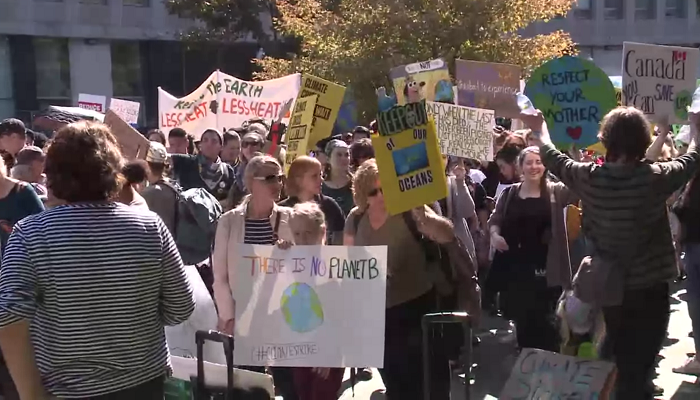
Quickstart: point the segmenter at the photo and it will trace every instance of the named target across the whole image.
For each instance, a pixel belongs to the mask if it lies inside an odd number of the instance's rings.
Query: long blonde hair
[[[374,188],[375,183],[379,176],[377,163],[375,159],[369,159],[361,164],[354,175],[352,183],[353,200],[361,213],[367,210],[369,194]]]

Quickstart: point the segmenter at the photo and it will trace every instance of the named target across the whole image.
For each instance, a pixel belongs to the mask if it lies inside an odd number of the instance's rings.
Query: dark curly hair
[[[610,112],[602,119],[598,138],[606,149],[606,161],[614,161],[623,160],[627,162],[636,162],[644,159],[647,149],[652,144],[651,133],[651,126],[642,112],[634,107],[618,107]]]
[[[132,185],[145,182],[148,178],[149,164],[144,160],[134,160],[127,163],[122,169],[122,174],[126,180],[126,183]]]
[[[81,202],[94,202],[111,200],[117,195],[125,180],[121,172],[124,162],[118,143],[107,126],[99,123],[81,121],[64,126],[57,132],[48,149],[46,157],[45,170],[47,181],[47,185],[55,197],[70,203]]]

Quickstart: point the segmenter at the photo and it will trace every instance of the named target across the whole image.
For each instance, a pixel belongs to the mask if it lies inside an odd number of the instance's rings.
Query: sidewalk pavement
[[[671,400],[700,400],[700,383],[696,383],[696,377],[672,373],[672,368],[682,365],[688,354],[694,352],[693,339],[687,335],[692,330],[685,299],[686,292],[682,285],[672,285],[671,314],[668,335],[660,354],[656,370],[657,374],[654,383],[664,389],[664,394],[656,399]],[[471,400],[481,400],[499,397],[500,392],[508,377],[516,358],[515,341],[513,335],[508,333],[508,323],[499,318],[484,317],[481,330],[475,332],[482,340],[482,344],[474,349],[471,392]],[[372,380],[355,384],[354,397],[347,370],[339,400],[384,400],[383,386],[379,373],[375,370]],[[452,399],[464,399],[464,386],[456,376],[453,382]],[[420,395],[414,400],[421,400]]]

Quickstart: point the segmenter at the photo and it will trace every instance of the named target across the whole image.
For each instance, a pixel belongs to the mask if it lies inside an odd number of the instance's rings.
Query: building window
[[[108,0],[80,0],[80,4],[101,5],[108,5]]]
[[[624,0],[604,0],[604,18],[607,20],[618,20],[623,19],[624,15]]]
[[[588,20],[593,19],[593,11],[594,0],[578,0],[573,8],[575,18],[580,19]]]
[[[145,114],[144,104],[140,46],[138,42],[116,41],[111,44],[112,75],[113,85],[113,97],[138,102],[142,105],[140,109],[141,120]]]
[[[635,17],[636,20],[650,20],[655,19],[656,11],[656,0],[636,0]]]
[[[0,36],[0,120],[11,117],[15,117],[12,78],[12,66],[10,56],[10,48],[8,39],[4,36]]]
[[[150,5],[150,0],[123,0],[123,5],[126,6],[130,6],[149,7]]]
[[[666,9],[665,13],[667,18],[678,18],[682,19],[686,18],[687,14],[687,0],[666,0]]]
[[[37,98],[41,106],[52,105],[71,105],[71,89],[69,51],[67,39],[54,38],[42,38],[38,37],[33,39],[33,44],[35,55],[36,70]]]

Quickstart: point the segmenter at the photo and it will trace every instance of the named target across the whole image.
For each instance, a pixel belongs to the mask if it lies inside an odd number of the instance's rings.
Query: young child
[[[336,400],[342,381],[344,369],[340,368],[311,368],[299,367],[293,369],[294,382],[299,400]],[[293,233],[295,245],[325,245],[326,227],[324,214],[316,202],[307,202],[295,205],[289,221],[289,225]]]

